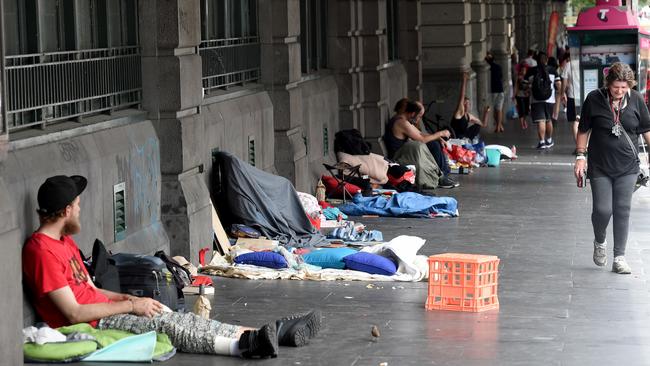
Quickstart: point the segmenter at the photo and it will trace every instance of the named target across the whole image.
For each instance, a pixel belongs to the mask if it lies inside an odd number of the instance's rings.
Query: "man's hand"
[[[128,300],[132,302],[133,308],[132,313],[139,316],[144,316],[150,318],[157,315],[161,314],[163,311],[163,305],[159,302],[153,299],[144,297],[139,298],[137,297],[133,297]]]
[[[566,94],[563,94],[561,97],[562,104],[565,106],[567,105],[567,98]]]
[[[448,139],[451,135],[449,130],[442,130],[438,132],[437,131],[438,137],[438,139],[442,138],[443,139]]]

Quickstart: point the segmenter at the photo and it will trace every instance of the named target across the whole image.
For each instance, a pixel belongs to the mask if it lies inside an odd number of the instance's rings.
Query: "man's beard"
[[[70,235],[74,235],[80,232],[81,228],[80,223],[78,218],[70,218],[72,219],[66,221],[62,230],[62,234],[65,236]]]

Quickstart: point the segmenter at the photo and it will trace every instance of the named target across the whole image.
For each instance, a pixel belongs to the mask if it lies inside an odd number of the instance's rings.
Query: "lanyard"
[[[625,96],[623,96],[619,101],[619,105],[617,110],[615,110],[614,106],[614,102],[613,97],[610,102],[610,107],[614,117],[614,124],[620,124],[620,112],[623,107]]]

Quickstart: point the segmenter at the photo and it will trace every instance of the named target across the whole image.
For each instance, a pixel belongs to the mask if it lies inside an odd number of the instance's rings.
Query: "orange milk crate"
[[[497,295],[499,258],[495,256],[470,254],[448,253],[430,256],[428,260],[429,266],[429,276],[428,295],[426,305],[426,310],[446,310],[470,312],[478,312],[500,308]]]

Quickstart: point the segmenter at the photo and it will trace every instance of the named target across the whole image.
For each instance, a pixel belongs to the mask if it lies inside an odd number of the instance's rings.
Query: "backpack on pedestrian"
[[[544,101],[551,97],[552,93],[552,84],[547,70],[545,65],[541,64],[537,66],[533,79],[531,87],[532,93],[535,99],[540,101]]]

